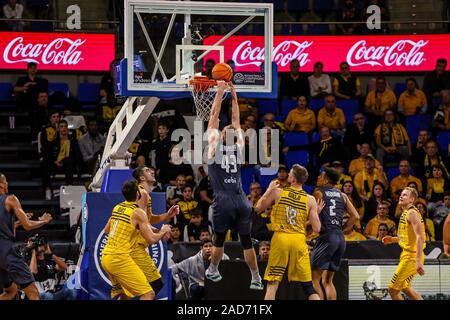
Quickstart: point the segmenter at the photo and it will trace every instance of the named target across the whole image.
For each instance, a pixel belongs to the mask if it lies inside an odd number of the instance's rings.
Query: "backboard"
[[[215,63],[224,62],[229,63],[234,70],[233,81],[240,97],[275,97],[277,84],[272,60],[273,42],[273,4],[267,3],[177,1],[125,0],[124,57],[120,64],[120,92],[122,96],[156,96],[162,98],[190,97],[188,82],[196,75],[210,75],[210,71]],[[264,35],[264,42],[257,52],[246,52],[243,47],[241,54],[252,54],[256,56],[251,70],[232,61],[237,54],[225,44],[227,39],[235,36]]]

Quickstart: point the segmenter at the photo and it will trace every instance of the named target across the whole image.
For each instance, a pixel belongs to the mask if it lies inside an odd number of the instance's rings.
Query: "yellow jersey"
[[[409,252],[416,252],[416,237],[414,232],[413,227],[407,220],[407,214],[410,209],[414,209],[418,212],[420,211],[412,205],[411,207],[403,211],[400,217],[398,229],[399,244],[402,249]],[[419,214],[421,225],[422,223],[422,230],[424,241],[426,237],[425,234],[425,227],[424,222],[420,214]],[[422,250],[426,245],[425,240]]]
[[[149,223],[151,223],[152,211],[152,204],[150,194],[148,196],[147,206],[146,204],[146,211],[145,209],[148,219]],[[137,245],[141,245],[147,247],[149,246],[148,242],[145,239],[141,234],[139,231],[137,238],[137,242],[136,243]],[[142,190],[146,190],[145,189],[143,186],[139,185],[139,189],[142,193]]]
[[[280,198],[273,207],[271,213],[271,229],[276,232],[295,233],[306,234],[306,222],[309,214],[308,207],[308,195],[304,190],[298,189],[291,186],[288,186],[282,189]]]
[[[139,232],[133,224],[132,219],[133,212],[139,207],[135,202],[124,201],[115,206],[112,212],[110,223],[110,228],[107,243],[102,254],[129,254],[135,245],[138,238]]]

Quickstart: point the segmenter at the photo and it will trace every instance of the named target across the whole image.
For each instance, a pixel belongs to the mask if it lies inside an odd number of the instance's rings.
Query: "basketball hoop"
[[[212,80],[205,76],[195,76],[194,79],[189,81],[189,86],[194,102],[196,110],[197,118],[205,121],[209,121],[212,105],[215,98],[216,92],[215,87],[217,83],[216,80]],[[222,100],[226,98],[226,91],[222,98]]]

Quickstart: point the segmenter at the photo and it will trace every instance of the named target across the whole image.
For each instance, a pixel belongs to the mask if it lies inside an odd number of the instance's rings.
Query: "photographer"
[[[72,290],[65,287],[58,290],[58,274],[67,270],[68,266],[62,259],[54,254],[53,253],[50,246],[45,238],[46,237],[38,236],[31,240],[32,243],[31,248],[31,259],[29,265],[31,271],[34,275],[39,292],[40,298],[43,300],[73,300],[75,297],[75,292]]]

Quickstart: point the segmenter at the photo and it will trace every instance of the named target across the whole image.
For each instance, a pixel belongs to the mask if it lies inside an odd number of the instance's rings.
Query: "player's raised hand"
[[[44,222],[48,223],[53,219],[50,213],[45,213],[37,219],[39,219],[39,221],[46,221]]]
[[[225,81],[221,80],[217,80],[217,90],[222,92],[226,90],[229,86]]]
[[[324,207],[325,205],[325,201],[324,203],[323,199],[319,199],[317,202],[317,212],[320,213]]]
[[[173,205],[172,208],[171,206],[167,212],[167,218],[170,219],[179,214],[179,206],[177,205]]]
[[[383,240],[381,240],[384,245],[386,245],[392,243],[393,243],[393,237],[391,236],[386,236],[381,239]]]
[[[166,224],[162,225],[162,226],[160,230],[160,232],[166,234],[166,233],[170,233],[171,230],[171,226],[169,224]]]
[[[280,183],[277,179],[275,180],[274,180],[269,184],[268,189],[269,190],[273,190],[280,187]]]

